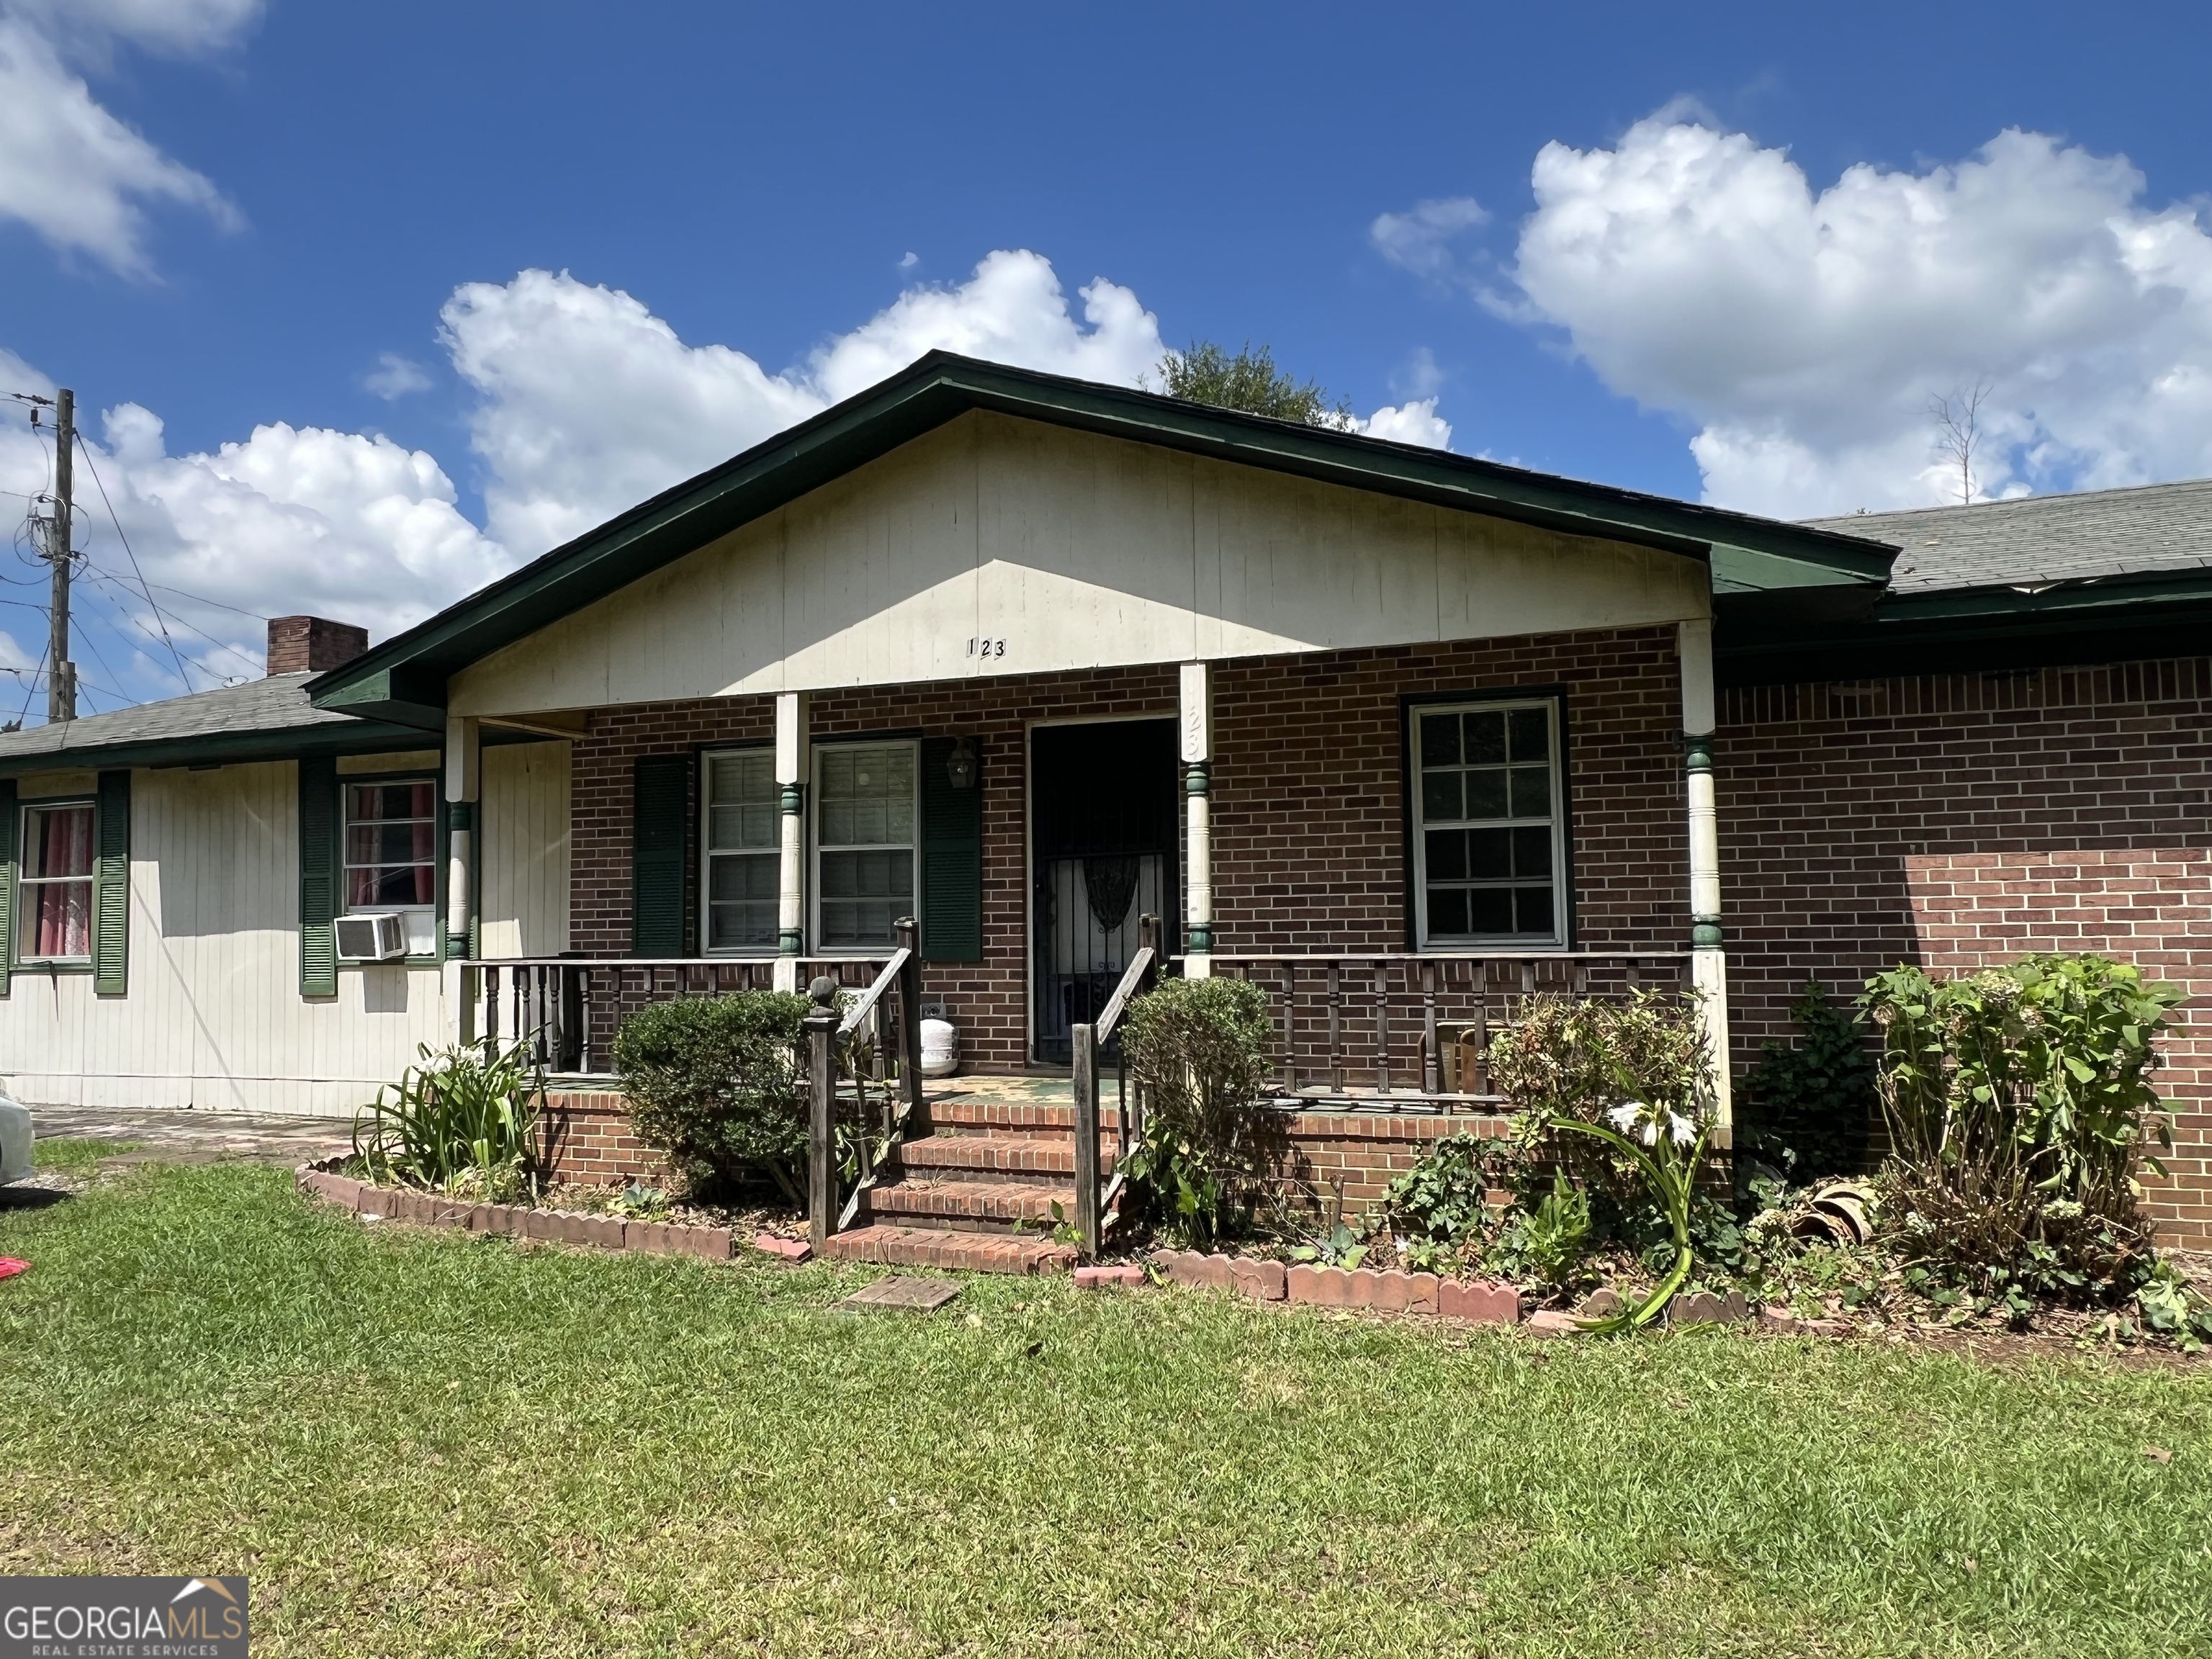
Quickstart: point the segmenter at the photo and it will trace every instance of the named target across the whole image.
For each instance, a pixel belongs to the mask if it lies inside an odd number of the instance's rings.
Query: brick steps
[[[1066,1272],[1075,1265],[1079,1255],[1073,1247],[1036,1237],[879,1224],[835,1235],[829,1240],[825,1254],[831,1258],[890,1266],[912,1266],[1021,1275]]]
[[[932,1098],[926,1108],[929,1122],[938,1131],[978,1130],[1005,1134],[1073,1134],[1073,1112],[1072,1105],[994,1099],[971,1094]],[[1103,1085],[1100,1115],[1103,1139],[1118,1141],[1119,1115],[1109,1083]]]
[[[1073,1188],[1066,1186],[969,1179],[936,1181],[908,1179],[875,1188],[868,1197],[872,1213],[881,1218],[925,1218],[943,1226],[979,1226],[994,1223],[1006,1227],[1017,1223],[1048,1225],[1054,1222],[1053,1206],[1057,1202],[1064,1217],[1073,1216]]]
[[[902,1164],[908,1170],[991,1172],[1068,1177],[1074,1172],[1073,1138],[1042,1133],[1007,1135],[936,1133],[904,1145],[899,1152]],[[1110,1175],[1119,1149],[1109,1142],[1100,1148],[1103,1171]]]

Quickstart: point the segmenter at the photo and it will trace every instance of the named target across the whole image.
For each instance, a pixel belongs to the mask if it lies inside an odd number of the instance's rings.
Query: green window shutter
[[[921,936],[922,957],[927,962],[975,963],[983,961],[981,885],[981,789],[980,777],[965,790],[951,787],[947,764],[957,744],[953,738],[932,738],[921,744]]]
[[[633,795],[633,882],[632,955],[642,957],[673,957],[684,956],[688,787],[691,763],[687,756],[641,757],[635,764]]]
[[[333,921],[337,912],[340,884],[340,795],[334,757],[309,756],[298,762],[298,821],[300,837],[300,988],[302,997],[334,997],[338,990]]]
[[[95,910],[93,948],[94,993],[100,997],[124,997],[128,989],[128,936],[130,915],[131,772],[116,769],[98,774],[96,821]]]
[[[7,996],[13,959],[13,933],[17,901],[16,879],[18,870],[16,842],[20,821],[16,781],[11,778],[0,779],[0,997]]]

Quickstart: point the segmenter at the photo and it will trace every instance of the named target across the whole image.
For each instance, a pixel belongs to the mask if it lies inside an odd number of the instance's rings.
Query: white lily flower
[[[1658,1126],[1656,1120],[1648,1120],[1644,1124],[1639,1138],[1643,1146],[1649,1147],[1656,1146],[1658,1133]]]
[[[1668,1115],[1670,1132],[1676,1145],[1685,1147],[1692,1146],[1696,1138],[1694,1127],[1689,1120],[1680,1115],[1670,1111]]]
[[[1642,1119],[1647,1109],[1642,1102],[1627,1102],[1608,1110],[1606,1115],[1617,1130],[1625,1133],[1634,1127]]]

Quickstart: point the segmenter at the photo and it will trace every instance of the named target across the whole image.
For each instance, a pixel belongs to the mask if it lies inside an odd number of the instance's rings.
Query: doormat
[[[837,1306],[848,1309],[887,1310],[927,1312],[937,1309],[960,1295],[960,1285],[952,1280],[893,1276],[881,1279],[842,1300]]]

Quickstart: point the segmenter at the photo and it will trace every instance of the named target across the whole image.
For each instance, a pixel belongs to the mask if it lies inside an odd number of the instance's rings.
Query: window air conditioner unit
[[[343,962],[387,962],[404,958],[408,952],[404,919],[396,912],[343,915],[335,919],[337,956]]]

